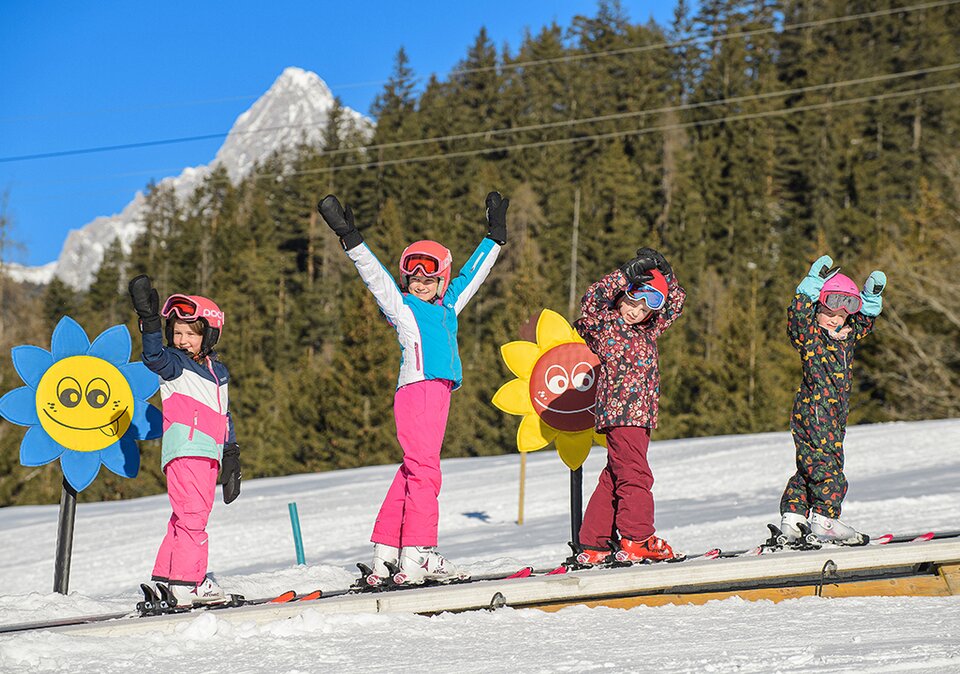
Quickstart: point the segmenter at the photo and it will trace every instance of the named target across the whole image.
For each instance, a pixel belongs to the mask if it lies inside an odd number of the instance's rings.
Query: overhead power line
[[[738,105],[751,102],[873,83],[888,82],[899,79],[952,71],[960,68],[960,62],[913,70],[824,83],[742,96],[704,101],[596,116],[513,127],[490,129],[474,132],[359,146],[320,152],[319,156],[328,157],[365,152],[376,152],[387,149],[402,148],[480,138],[486,138],[558,128],[693,110],[726,105]],[[74,183],[78,180],[91,181],[117,177],[146,176],[177,171],[176,167],[96,176],[86,176],[69,182]],[[52,181],[45,184],[57,184],[65,181]]]
[[[434,161],[562,145],[578,144],[584,142],[630,136],[639,136],[668,131],[710,126],[723,123],[790,115],[796,113],[837,108],[863,103],[880,101],[960,88],[960,82],[908,90],[786,108],[724,116],[710,119],[594,134],[589,135],[482,148],[471,150],[443,152],[427,155],[357,163],[297,171],[256,175],[257,179],[269,179],[286,178],[291,176],[330,173],[344,171],[406,164],[423,163]],[[72,196],[91,192],[72,192]],[[57,198],[46,194],[45,199]]]
[[[930,9],[957,4],[960,0],[939,0],[939,1],[873,11],[783,25],[778,28],[774,26],[752,30],[708,36],[694,36],[671,42],[663,42],[647,45],[610,50],[569,55],[558,57],[491,66],[454,70],[449,75],[459,75],[490,71],[499,69],[503,70],[523,68],[611,56],[630,54],[669,48],[676,48],[691,44],[702,43],[706,44],[723,41],[757,36],[776,32],[780,33],[846,22]]]
[[[740,38],[752,37],[775,32],[780,33],[896,14],[920,11],[958,4],[960,0],[937,0],[937,1],[796,23],[745,31],[708,36],[695,36],[676,41],[586,53],[574,54],[559,57],[524,61],[477,68],[457,69],[450,72],[450,77],[496,70],[513,70],[565,62],[570,62],[671,48],[698,43],[706,44]],[[5,163],[125,150],[201,141],[228,137],[229,132],[214,133],[91,147],[0,157],[0,163]],[[297,128],[307,128],[314,125],[286,125],[241,132],[248,134],[268,133],[278,130]],[[337,86],[343,88],[378,83],[368,82]],[[218,101],[231,99],[212,99]]]
[[[796,95],[831,89],[892,80],[960,69],[960,62],[945,65],[847,80],[830,82],[802,87],[720,99],[604,115],[528,125],[487,130],[420,139],[414,139],[320,152],[320,156],[332,156],[355,153],[359,151],[373,151],[461,140],[527,132],[555,128],[676,112],[722,105],[734,105],[748,102]]]
[[[372,151],[481,137],[516,133],[620,119],[721,105],[726,105],[811,92],[821,90],[949,71],[960,67],[960,62],[908,71],[814,85],[786,90],[780,90],[737,97],[636,111],[515,127],[485,130],[476,132],[394,142],[321,152],[324,157],[350,153],[363,150]],[[211,134],[183,139],[172,139],[53,153],[0,158],[0,163],[68,155],[171,144],[187,140],[203,140],[221,137],[228,134]],[[254,134],[308,127],[309,125],[280,125],[239,133]]]
[[[277,174],[262,174],[256,178],[282,178],[294,175],[333,173],[341,171],[427,162],[443,159],[459,158],[551,146],[576,144],[589,141],[641,135],[666,131],[713,125],[722,123],[789,115],[801,112],[830,109],[869,102],[874,102],[960,88],[960,83],[947,84],[841,100],[773,110],[725,116],[711,119],[581,136],[469,150],[350,164]]]

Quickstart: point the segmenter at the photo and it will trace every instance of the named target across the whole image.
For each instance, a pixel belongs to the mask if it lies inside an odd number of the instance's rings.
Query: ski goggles
[[[824,306],[832,311],[844,311],[849,314],[857,313],[860,309],[862,304],[861,298],[855,295],[840,293],[829,293],[823,299]]]
[[[652,286],[645,284],[638,286],[629,286],[625,292],[626,296],[635,301],[643,300],[646,304],[648,308],[655,311],[661,309],[666,301],[666,297],[663,293]]]
[[[431,255],[421,253],[409,254],[401,260],[401,269],[404,274],[409,275],[421,274],[428,277],[436,276],[441,273],[441,261],[437,258]]]
[[[175,315],[182,320],[191,321],[200,318],[200,307],[193,299],[188,296],[178,294],[174,294],[167,299],[161,311],[161,315],[165,318]]]

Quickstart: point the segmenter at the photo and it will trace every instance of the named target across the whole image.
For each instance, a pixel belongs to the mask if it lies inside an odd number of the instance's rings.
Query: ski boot
[[[230,600],[219,585],[207,575],[200,583],[195,584],[172,582],[167,586],[177,608],[204,605],[226,603]]]
[[[614,553],[610,547],[606,548],[598,548],[586,546],[581,546],[579,550],[575,550],[575,554],[567,563],[572,568],[589,568],[595,566],[606,564],[611,560]]]
[[[434,546],[404,546],[401,551],[399,572],[393,576],[393,582],[398,585],[418,585],[428,581],[443,583],[469,579],[470,575],[442,556]]]
[[[373,560],[371,567],[358,562],[357,566],[362,574],[354,586],[358,590],[366,590],[381,587],[392,581],[393,576],[399,572],[398,564],[400,551],[397,547],[375,542]]]
[[[822,543],[830,543],[840,545],[855,546],[866,545],[869,541],[869,536],[859,532],[837,519],[827,517],[819,513],[812,513],[810,520],[811,533]]]
[[[620,542],[620,548],[615,554],[615,561],[620,562],[651,562],[672,560],[677,557],[669,544],[654,534],[640,541],[622,538]]]
[[[807,518],[799,513],[790,512],[786,512],[782,514],[780,529],[783,545],[788,545],[796,542],[803,538],[803,533],[799,525],[808,525]]]

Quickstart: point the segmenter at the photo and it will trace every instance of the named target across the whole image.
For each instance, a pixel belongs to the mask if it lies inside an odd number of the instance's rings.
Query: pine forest
[[[317,201],[330,192],[352,207],[365,241],[391,272],[407,242],[434,238],[453,250],[455,272],[485,234],[484,195],[494,189],[509,197],[508,242],[488,280],[459,318],[464,387],[454,394],[443,457],[515,454],[518,417],[505,415],[489,403],[499,386],[511,378],[498,349],[508,341],[529,337],[529,321],[547,307],[575,320],[585,288],[647,245],[664,253],[688,294],[684,315],[660,342],[661,411],[654,440],[787,430],[800,362],[786,335],[786,308],[811,262],[826,252],[859,284],[876,268],[890,278],[876,332],[859,348],[849,423],[960,417],[960,5],[932,2],[907,8],[886,0],[724,0],[678,1],[672,26],[631,22],[616,1],[606,0],[570,24],[532,27],[516,49],[499,47],[480,29],[454,71],[423,78],[400,50],[370,112],[377,125],[371,138],[350,130],[335,107],[322,144],[275,155],[237,185],[219,168],[185,201],[156,184],[148,185],[145,229],[128,254],[112,243],[89,291],[76,292],[58,280],[43,288],[0,282],[0,375],[4,392],[20,384],[8,354],[17,343],[48,347],[52,328],[67,313],[94,335],[114,324],[128,324],[138,358],[140,339],[126,284],[136,274],[149,273],[162,296],[178,291],[213,298],[228,316],[218,351],[231,372],[231,403],[246,479],[399,462],[392,407],[399,362],[396,338],[335,237],[315,211]],[[17,463],[22,428],[0,426],[0,505],[54,503],[61,497],[60,465],[26,468]],[[142,472],[132,481],[104,471],[80,501],[128,498],[165,491],[157,441],[142,443]]]

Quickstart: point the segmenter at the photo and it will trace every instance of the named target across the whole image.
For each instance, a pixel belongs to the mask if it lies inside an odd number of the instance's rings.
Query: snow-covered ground
[[[410,615],[327,615],[307,609],[300,617],[263,625],[233,625],[208,612],[182,622],[176,633],[129,637],[72,636],[47,632],[0,636],[0,671],[128,672],[132,669],[210,672],[396,671],[425,668],[443,672],[620,670],[625,671],[960,671],[960,597],[819,599],[813,597],[776,603],[731,599],[698,606],[641,607],[628,610],[573,607],[552,614],[526,608],[426,617]],[[226,590],[255,598],[285,591],[345,588],[355,578],[355,561],[369,562],[371,525],[395,466],[246,481],[240,499],[228,507],[218,501],[210,522],[210,567]],[[0,625],[66,615],[128,610],[137,600],[137,584],[147,579],[170,511],[165,495],[129,501],[78,506],[69,596],[52,593],[57,506],[0,509]],[[776,520],[780,492],[794,465],[789,433],[654,442],[649,453],[654,470],[658,533],[680,551],[748,547],[764,537],[766,522]],[[566,557],[569,534],[569,473],[551,449],[528,456],[525,523],[517,526],[518,456],[444,460],[440,548],[449,557],[476,572],[507,568],[520,561],[546,567]],[[853,427],[845,441],[849,484],[843,519],[872,535],[960,528],[960,419]],[[298,504],[307,562],[296,566],[288,504]],[[598,447],[585,464],[584,499],[588,499],[605,458]]]

